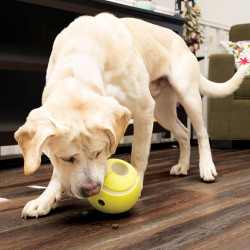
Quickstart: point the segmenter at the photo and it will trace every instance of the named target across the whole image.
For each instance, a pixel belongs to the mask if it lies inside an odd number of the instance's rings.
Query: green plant
[[[183,27],[183,38],[187,44],[189,48],[193,53],[200,48],[200,44],[202,43],[202,29],[200,25],[199,24],[199,20],[198,20],[201,15],[200,9],[199,6],[192,7],[188,5],[186,5],[186,7],[182,15],[183,18],[187,19]]]

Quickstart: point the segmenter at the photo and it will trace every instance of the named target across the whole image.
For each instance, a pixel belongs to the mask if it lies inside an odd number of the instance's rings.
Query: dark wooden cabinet
[[[109,12],[114,14],[119,17],[136,17],[155,24],[172,29],[181,36],[184,19],[127,6],[106,1],[96,0],[67,0],[63,1],[55,0],[22,0],[20,1],[2,1],[0,11],[0,114],[0,145],[12,145],[16,143],[13,137],[15,130],[24,123],[29,112],[33,109],[40,106],[42,93],[45,83],[45,77],[46,69],[53,42],[57,34],[72,21],[77,17],[84,14],[95,15],[101,12]]]

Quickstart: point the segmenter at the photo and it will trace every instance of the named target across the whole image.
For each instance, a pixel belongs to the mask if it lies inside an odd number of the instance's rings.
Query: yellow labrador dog
[[[54,167],[53,175],[47,188],[40,197],[27,203],[22,213],[23,217],[36,217],[48,214],[55,206],[64,191],[78,198],[88,197],[97,194],[101,189],[104,178],[108,171],[107,159],[116,151],[117,146],[125,131],[132,114],[134,119],[134,131],[131,161],[133,166],[137,169],[142,183],[147,164],[150,148],[152,130],[154,117],[165,128],[173,132],[180,145],[180,156],[178,164],[172,167],[171,175],[187,175],[189,167],[190,149],[189,132],[178,119],[176,113],[176,102],[179,101],[184,106],[196,132],[199,144],[200,160],[200,176],[205,181],[213,181],[217,173],[212,159],[207,132],[203,124],[201,95],[220,97],[230,94],[238,88],[244,77],[245,69],[240,70],[227,82],[223,84],[217,84],[209,81],[200,75],[199,67],[195,56],[190,52],[182,38],[170,30],[140,20],[129,18],[119,19],[110,14],[105,13],[94,17],[86,16],[78,18],[60,33],[55,40],[47,69],[46,84],[43,94],[41,107],[30,112],[26,122],[14,135],[24,155],[24,169],[26,176],[34,173],[40,165],[42,151],[49,157]]]

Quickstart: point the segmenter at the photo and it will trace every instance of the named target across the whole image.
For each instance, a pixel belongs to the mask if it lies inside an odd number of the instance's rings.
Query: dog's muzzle
[[[86,198],[89,197],[93,196],[99,193],[101,189],[101,183],[90,183],[92,184],[83,185],[79,187],[79,191],[80,195]]]

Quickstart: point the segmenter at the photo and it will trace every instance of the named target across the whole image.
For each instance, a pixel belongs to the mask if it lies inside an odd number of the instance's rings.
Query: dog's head
[[[96,194],[100,191],[105,176],[108,172],[108,167],[107,158],[114,153],[126,129],[131,116],[130,110],[118,104],[113,98],[101,97],[97,100],[90,100],[89,102],[81,103],[75,101],[69,105],[54,105],[46,105],[32,111],[29,115],[25,124],[15,133],[15,137],[22,151],[24,159],[24,171],[26,175],[30,175],[36,171],[40,165],[42,152],[44,152],[50,159],[54,167],[54,173],[63,185],[64,190],[78,198],[88,197]]]

